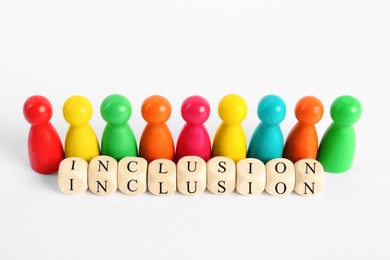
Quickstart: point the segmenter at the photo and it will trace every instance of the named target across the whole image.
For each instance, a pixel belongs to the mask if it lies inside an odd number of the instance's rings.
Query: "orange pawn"
[[[168,100],[162,96],[154,95],[144,100],[141,111],[142,116],[147,123],[140,139],[139,156],[150,162],[156,159],[168,159],[174,161],[175,155],[174,144],[172,136],[170,131],[165,123],[169,118],[171,114],[171,106]]]
[[[319,122],[323,115],[324,110],[322,102],[317,98],[313,96],[306,96],[299,100],[295,108],[295,115],[298,121],[289,134],[286,141],[283,153],[283,157],[288,159],[295,163],[298,160],[307,158],[316,159],[317,155],[318,147],[318,138],[316,129],[315,124]]]

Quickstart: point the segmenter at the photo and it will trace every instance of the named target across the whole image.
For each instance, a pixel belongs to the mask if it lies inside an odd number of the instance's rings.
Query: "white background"
[[[0,110],[1,116],[0,139],[1,180],[0,195],[0,259],[292,259],[389,259],[390,203],[389,140],[389,96],[385,91],[390,85],[390,1],[336,0],[320,1],[244,0],[238,1],[204,0],[106,1],[0,0]],[[250,109],[243,124],[248,142],[259,121],[256,114],[257,102],[266,94],[279,94],[287,103],[287,115],[281,125],[285,138],[295,123],[294,108],[297,101],[305,95],[314,95],[322,99],[326,113],[317,126],[320,139],[331,121],[329,114],[330,103],[339,95],[350,94],[360,99],[363,107],[362,119],[355,125],[358,140],[354,165],[348,172],[338,175],[326,174],[324,192],[309,199],[292,194],[282,197],[273,197],[264,193],[250,198],[234,193],[218,197],[206,192],[192,198],[176,193],[168,197],[157,197],[147,193],[133,198],[118,192],[103,198],[87,192],[79,196],[64,195],[59,191],[56,174],[48,176],[40,175],[30,169],[27,152],[27,138],[29,127],[22,114],[23,103],[31,94],[45,95],[52,103],[54,111],[52,121],[63,141],[68,127],[61,114],[63,102],[72,95],[81,94],[90,99],[95,110],[91,123],[100,139],[104,126],[99,110],[100,103],[108,94],[121,93],[131,100],[134,111],[130,123],[138,140],[145,125],[140,113],[141,104],[148,95],[159,94],[168,97],[172,106],[172,115],[168,124],[176,141],[184,122],[180,115],[181,102],[188,96],[198,94],[208,99],[211,105],[211,115],[206,124],[212,138],[220,122],[217,112],[218,101],[226,94],[236,93],[245,98]]]

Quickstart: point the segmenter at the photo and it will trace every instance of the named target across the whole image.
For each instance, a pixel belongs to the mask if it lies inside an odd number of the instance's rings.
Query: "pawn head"
[[[194,95],[194,96],[187,97],[182,104],[181,109],[181,113],[184,120],[188,123],[198,124],[202,124],[209,118],[210,112],[210,106],[207,100],[203,97]]]
[[[128,99],[125,97],[116,93],[105,98],[102,103],[100,109],[101,114],[103,118],[107,123],[114,124],[120,124],[125,123],[130,119],[132,112],[132,108],[130,103]]]
[[[246,102],[241,96],[234,94],[230,94],[225,96],[221,99],[221,100],[218,107],[218,113],[223,122],[227,124],[237,124],[242,122],[245,118],[246,117],[248,108]]]
[[[259,119],[265,124],[276,125],[280,123],[284,120],[286,112],[286,105],[282,98],[276,95],[267,95],[260,100],[258,105],[257,112]]]
[[[317,98],[313,96],[306,96],[302,98],[301,98],[296,105],[295,110],[295,115],[299,122],[300,122],[313,125],[319,122],[321,119],[323,115],[324,109],[322,102]]]
[[[71,97],[66,100],[63,106],[63,115],[65,119],[69,124],[74,125],[80,125],[88,123],[92,116],[92,106],[89,100],[85,97],[76,95]]]
[[[53,111],[52,110],[52,106],[50,102],[46,97],[38,95],[37,95],[29,97],[26,101],[25,101],[23,109],[24,116],[27,121],[31,124],[40,124],[49,122],[52,116]]]
[[[153,95],[144,100],[141,110],[142,116],[146,122],[154,124],[159,123],[165,123],[169,118],[171,114],[171,106],[169,102],[165,97],[157,95]]]
[[[354,97],[346,95],[345,96],[341,96],[335,99],[332,104],[330,113],[332,118],[334,122],[341,125],[350,126],[354,124],[360,119],[362,112],[362,108],[360,103],[359,100]]]

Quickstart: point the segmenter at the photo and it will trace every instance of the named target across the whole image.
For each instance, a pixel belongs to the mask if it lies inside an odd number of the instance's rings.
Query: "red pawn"
[[[176,156],[178,161],[183,157],[192,155],[199,156],[207,162],[210,158],[211,154],[211,144],[209,135],[206,128],[203,124],[209,117],[210,113],[210,106],[207,100],[200,96],[191,96],[184,100],[181,108],[181,112],[182,116],[186,123],[180,133],[177,141]]]
[[[25,101],[23,111],[25,119],[31,124],[28,139],[28,151],[30,164],[33,170],[42,174],[49,174],[57,171],[60,163],[64,157],[63,147],[58,133],[49,121],[52,116],[52,107],[48,99],[42,96],[32,96]]]

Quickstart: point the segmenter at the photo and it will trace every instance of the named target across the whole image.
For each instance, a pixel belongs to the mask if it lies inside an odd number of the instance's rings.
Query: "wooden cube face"
[[[147,161],[140,157],[125,157],[119,161],[118,166],[118,187],[120,191],[128,195],[137,195],[143,193],[147,190],[146,173],[147,175]]]
[[[117,162],[113,157],[107,156],[101,155],[103,156],[98,156],[92,159],[89,164],[88,175],[88,184],[90,191],[95,194],[102,195],[107,195],[112,193],[117,190]]]
[[[177,164],[177,187],[179,191],[183,194],[188,195],[193,195],[201,193],[205,190],[206,186],[206,162],[201,158],[197,156],[185,156],[180,159]]]
[[[276,196],[282,195],[290,193],[294,190],[295,182],[295,173],[294,164],[290,160],[283,158],[277,158],[271,160],[267,162],[266,167],[266,191],[270,194]]]
[[[207,189],[214,194],[220,195],[233,192],[235,188],[236,182],[236,169],[235,164],[233,160],[227,157],[221,156],[217,156],[207,161]]]
[[[88,163],[84,159],[76,157],[68,157],[61,161],[58,172],[58,184],[61,191],[66,194],[75,195],[85,192],[87,190],[88,186],[87,178],[88,174]]]
[[[264,163],[257,159],[251,158],[247,158],[241,160],[236,164],[237,184],[236,188],[237,192],[243,195],[255,195],[259,194],[264,191],[266,182],[266,172]]]
[[[151,193],[155,195],[162,196],[170,195],[176,191],[176,165],[173,161],[166,159],[156,159],[149,163],[148,168],[148,188]]]
[[[295,172],[296,176],[295,185],[294,191],[298,194],[304,196],[311,196],[316,194],[322,191],[323,187],[324,179],[324,171],[323,167],[320,162],[313,159],[303,159],[296,162],[294,166],[295,166]]]

